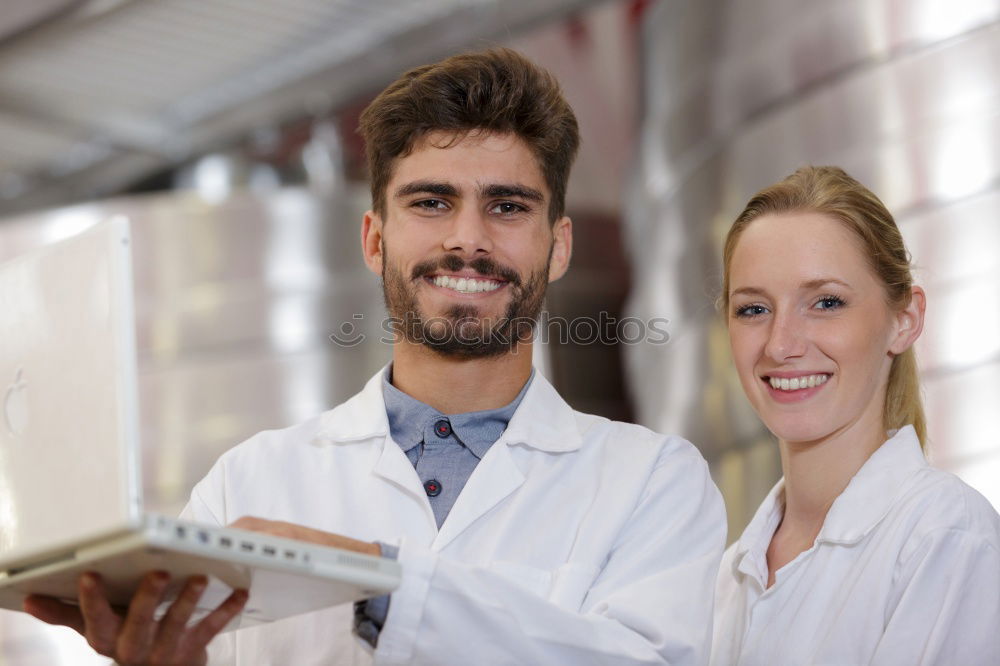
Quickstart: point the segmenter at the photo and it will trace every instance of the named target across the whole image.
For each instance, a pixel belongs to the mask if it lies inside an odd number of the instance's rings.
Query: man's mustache
[[[455,254],[447,254],[438,260],[430,260],[416,264],[411,273],[411,280],[417,280],[440,270],[452,272],[458,272],[468,267],[475,271],[484,278],[493,278],[509,282],[515,286],[520,286],[521,280],[517,272],[510,268],[502,265],[488,257],[480,257],[467,262]]]

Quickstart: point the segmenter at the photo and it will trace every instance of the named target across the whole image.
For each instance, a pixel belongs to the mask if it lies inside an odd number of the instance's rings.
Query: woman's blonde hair
[[[734,251],[742,231],[756,219],[764,215],[797,211],[825,214],[844,223],[860,240],[872,271],[882,282],[890,307],[901,309],[910,304],[912,283],[910,258],[897,225],[884,204],[869,190],[838,167],[809,167],[799,169],[785,179],[762,190],[752,197],[731,227],[725,239],[723,259],[723,286],[720,302],[726,314],[729,310],[730,266]],[[926,425],[921,396],[915,354],[912,347],[892,359],[882,416],[885,430],[897,429],[907,424],[912,424],[923,447],[926,441]]]

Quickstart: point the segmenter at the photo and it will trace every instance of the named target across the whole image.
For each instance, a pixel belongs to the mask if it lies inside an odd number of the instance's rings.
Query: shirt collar
[[[740,537],[733,561],[733,569],[767,582],[768,571],[766,553],[772,537],[782,518],[784,510],[784,480],[782,477],[769,492]]]
[[[506,428],[531,383],[535,373],[534,369],[516,397],[508,404],[499,408],[449,415],[444,414],[398,389],[391,382],[391,363],[382,374],[382,389],[390,432],[393,440],[406,452],[423,441],[430,426],[442,419],[448,421],[455,435],[476,457],[481,459]]]
[[[575,413],[543,375],[537,373],[526,386],[522,400],[515,410],[501,438],[507,445],[522,445],[549,452],[557,453],[579,449],[583,441],[576,419]],[[382,387],[383,368],[370,379],[358,394],[323,414],[318,434],[319,442],[346,444],[385,436],[390,433]]]
[[[890,434],[890,438],[874,452],[831,506],[818,537],[819,540],[845,544],[856,543],[871,531],[887,514],[914,474],[928,466],[917,436],[912,426],[908,425]]]
[[[913,427],[908,425],[896,431],[891,431],[889,439],[872,454],[831,506],[816,540],[845,545],[856,543],[866,536],[887,514],[914,474],[928,465]],[[784,481],[782,477],[771,490],[742,534],[736,548],[733,566],[735,570],[767,579],[766,551],[784,512]]]

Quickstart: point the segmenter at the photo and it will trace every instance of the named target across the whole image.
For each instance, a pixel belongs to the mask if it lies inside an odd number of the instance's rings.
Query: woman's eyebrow
[[[732,291],[730,295],[766,295],[766,290],[756,287],[741,287]]]
[[[851,285],[839,279],[831,277],[822,277],[811,280],[802,283],[801,287],[804,289],[815,289],[830,284],[836,284],[850,289]]]
[[[821,277],[805,281],[800,284],[800,289],[807,290],[817,289],[829,284],[837,284],[849,289],[853,288],[849,284],[839,279],[831,277]],[[732,290],[730,295],[753,295],[766,296],[767,292],[765,289],[753,286],[746,286]]]

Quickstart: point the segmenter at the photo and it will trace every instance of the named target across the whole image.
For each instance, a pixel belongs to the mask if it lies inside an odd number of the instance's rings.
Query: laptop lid
[[[0,466],[0,569],[23,566],[138,523],[142,511],[138,427],[138,399],[131,266],[131,240],[128,220],[118,216],[78,235],[0,264]]]

